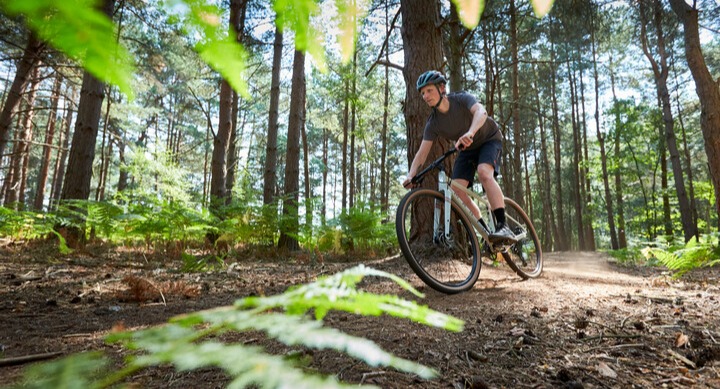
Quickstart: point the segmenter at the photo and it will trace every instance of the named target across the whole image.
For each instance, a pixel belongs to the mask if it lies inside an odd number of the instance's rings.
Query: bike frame
[[[444,231],[450,231],[450,225],[451,205],[456,191],[461,191],[468,195],[473,202],[473,199],[480,209],[481,217],[478,221],[462,200],[455,201],[468,218],[471,224],[476,231],[488,245],[492,252],[502,251],[507,249],[507,245],[493,245],[489,238],[490,231],[480,222],[489,223],[494,231],[495,222],[492,216],[490,205],[486,194],[480,195],[456,182],[447,176],[444,170],[440,169],[438,179],[438,190],[444,194],[444,210],[445,220],[440,221],[440,210],[436,207],[434,211],[434,236],[437,236],[441,222],[444,222]],[[515,236],[518,241],[524,239],[527,235],[527,231],[523,231]],[[505,216],[517,225],[518,221],[508,215]]]

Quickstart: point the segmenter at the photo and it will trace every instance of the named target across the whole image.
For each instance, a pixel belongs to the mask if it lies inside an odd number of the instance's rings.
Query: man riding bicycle
[[[504,199],[503,192],[495,178],[499,173],[503,137],[498,125],[487,113],[485,107],[478,102],[474,96],[464,92],[457,92],[446,94],[446,79],[439,71],[431,70],[422,74],[417,81],[417,89],[426,103],[433,108],[425,127],[421,144],[414,158],[403,186],[407,188],[412,187],[411,179],[417,174],[418,168],[423,165],[435,140],[439,137],[455,141],[455,148],[461,150],[453,166],[452,179],[468,188],[472,184],[476,170],[480,182],[484,188],[496,220],[496,230],[488,236],[492,242],[516,242],[514,233],[506,226]],[[462,191],[454,192],[479,220],[480,211],[476,204]]]

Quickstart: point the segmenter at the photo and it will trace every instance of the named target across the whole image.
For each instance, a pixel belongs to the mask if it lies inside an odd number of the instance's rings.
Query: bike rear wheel
[[[517,242],[510,246],[508,250],[502,253],[507,264],[523,279],[536,278],[541,274],[543,266],[543,260],[540,242],[534,227],[531,221],[525,212],[516,202],[509,198],[505,198],[505,205],[506,225],[512,230],[514,234],[520,238]]]
[[[447,294],[457,293],[471,289],[479,276],[481,265],[477,237],[467,217],[455,203],[451,202],[448,213],[444,194],[438,191],[429,189],[416,189],[406,194],[399,204],[396,215],[396,231],[401,249],[408,263],[421,280],[434,289]]]

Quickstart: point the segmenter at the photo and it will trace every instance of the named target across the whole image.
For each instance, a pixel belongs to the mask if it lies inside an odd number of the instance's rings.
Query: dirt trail
[[[393,354],[434,367],[441,376],[431,381],[421,381],[415,377],[390,370],[371,367],[336,352],[315,351],[309,368],[351,383],[373,384],[385,388],[513,388],[522,387],[545,388],[685,387],[720,388],[720,289],[717,269],[695,272],[682,281],[674,280],[657,269],[618,268],[603,253],[546,253],[544,273],[539,279],[522,281],[507,266],[484,266],[474,289],[449,297],[423,285],[400,256],[375,261],[357,257],[357,262],[407,278],[427,296],[417,302],[466,320],[464,332],[452,333],[389,317],[362,317],[341,313],[330,313],[325,320],[326,324],[352,334],[369,338]],[[287,263],[243,261],[221,272],[185,274],[164,270],[177,264],[148,262],[143,258],[76,257],[51,260],[19,248],[16,252],[0,252],[0,345],[6,358],[45,352],[71,353],[83,350],[105,348],[101,338],[115,325],[122,322],[127,328],[158,324],[177,314],[231,304],[237,298],[258,293],[277,294],[293,284],[312,281],[316,275],[336,272],[357,263],[327,263],[321,267]],[[199,294],[188,299],[169,296],[166,304],[123,301],[119,292],[125,275],[144,277],[156,283],[172,281],[198,287]],[[180,374],[166,367],[143,372],[131,380],[139,387],[173,388],[224,387],[228,381],[221,372],[213,370]],[[377,279],[366,282],[364,287],[372,292],[398,294],[410,300],[415,297],[388,281]],[[0,383],[12,382],[21,373],[18,367],[0,368]],[[284,353],[289,350],[271,342],[257,343],[272,352]]]

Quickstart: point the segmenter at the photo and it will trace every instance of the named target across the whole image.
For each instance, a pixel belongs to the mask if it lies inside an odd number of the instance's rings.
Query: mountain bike
[[[435,290],[448,294],[458,293],[472,288],[479,276],[483,257],[494,259],[500,254],[508,266],[523,279],[538,277],[542,273],[543,262],[541,246],[533,224],[523,209],[512,199],[505,197],[506,224],[516,236],[516,242],[491,242],[489,236],[495,229],[495,222],[487,196],[478,194],[454,181],[446,175],[442,162],[458,150],[453,147],[410,180],[414,184],[419,184],[427,173],[437,169],[439,173],[437,190],[424,188],[414,189],[408,192],[398,205],[396,216],[396,232],[401,249],[407,262],[420,279]],[[462,201],[455,195],[454,190],[464,191],[480,208],[482,217],[477,219]]]

